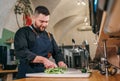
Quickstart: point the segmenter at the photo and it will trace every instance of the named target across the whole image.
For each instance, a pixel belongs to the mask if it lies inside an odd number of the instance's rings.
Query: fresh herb
[[[45,70],[45,73],[50,74],[62,74],[68,69],[60,67],[55,67],[57,68],[50,68]]]

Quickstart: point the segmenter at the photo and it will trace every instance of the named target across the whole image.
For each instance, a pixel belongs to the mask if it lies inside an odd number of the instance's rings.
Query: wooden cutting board
[[[81,71],[79,70],[74,69],[70,69],[63,74],[53,74],[39,73],[31,73],[25,75],[28,77],[86,77],[86,78],[90,77],[91,73],[81,73]]]

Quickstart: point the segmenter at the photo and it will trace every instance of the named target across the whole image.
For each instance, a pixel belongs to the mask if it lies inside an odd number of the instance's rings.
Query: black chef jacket
[[[44,66],[43,64],[31,63],[31,62],[36,56],[37,55],[38,55],[48,58],[47,55],[48,52],[50,52],[55,60],[57,64],[60,61],[64,61],[63,53],[62,55],[60,51],[61,50],[59,50],[57,45],[51,33],[49,38],[47,31],[46,33],[46,31],[40,31],[36,29],[35,28],[33,25],[31,27],[33,28],[27,27],[20,28],[17,32],[16,32],[14,41],[15,49],[16,56],[20,61],[20,63],[18,67],[18,78],[26,77],[25,76],[25,74],[28,73],[40,72],[44,71]],[[47,42],[46,43],[46,44],[42,44],[42,41],[42,40],[47,41],[50,41],[50,45],[48,42],[49,46],[47,47],[46,48],[47,44]],[[39,45],[35,42],[38,41]],[[44,48],[48,49],[49,50],[44,50]],[[37,71],[36,68],[39,68]],[[34,29],[35,31],[35,32],[33,31]],[[34,45],[36,44],[37,46]],[[40,37],[40,41],[39,39]]]

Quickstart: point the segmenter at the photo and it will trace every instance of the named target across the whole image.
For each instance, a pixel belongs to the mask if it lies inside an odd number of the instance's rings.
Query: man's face
[[[34,17],[34,23],[35,27],[41,31],[43,31],[47,28],[49,19],[49,15],[47,16],[43,14],[40,14]]]

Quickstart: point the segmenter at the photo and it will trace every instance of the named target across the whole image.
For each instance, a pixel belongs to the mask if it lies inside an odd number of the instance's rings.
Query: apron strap
[[[51,42],[51,39],[52,41],[51,36],[50,32],[46,32],[48,33],[48,36]]]
[[[34,30],[32,26],[29,26],[32,30],[37,36],[38,37],[39,37],[38,33]],[[52,38],[51,40],[51,36],[50,32],[47,32],[48,36],[51,42]]]
[[[29,26],[36,35],[38,37],[39,37],[38,33],[34,30],[32,26]]]

